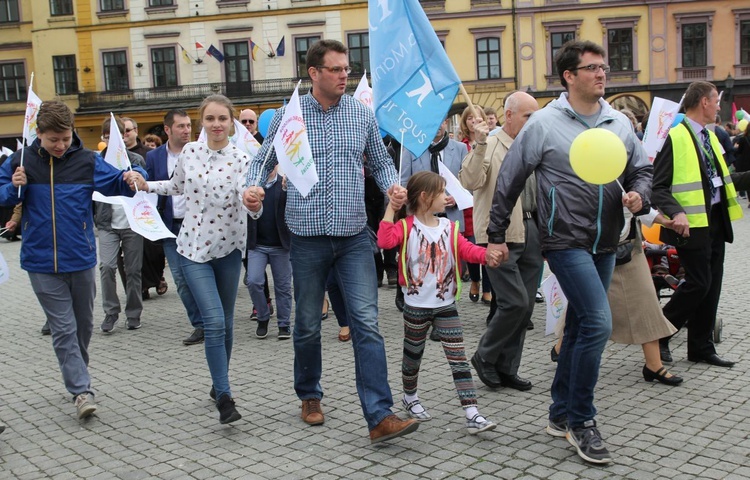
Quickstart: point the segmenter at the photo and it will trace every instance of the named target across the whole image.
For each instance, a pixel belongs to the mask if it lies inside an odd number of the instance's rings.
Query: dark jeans
[[[552,402],[549,419],[558,420],[566,417],[570,428],[579,428],[586,421],[595,419],[596,410],[593,404],[595,387],[598,380],[601,356],[612,330],[612,318],[607,296],[607,292],[614,268],[615,253],[592,254],[582,249],[565,249],[545,252],[549,266],[556,276],[569,303],[567,311],[563,342],[551,390]]]

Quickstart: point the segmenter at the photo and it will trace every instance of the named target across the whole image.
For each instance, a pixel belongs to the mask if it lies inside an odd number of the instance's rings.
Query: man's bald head
[[[505,116],[505,122],[502,129],[512,138],[516,137],[532,114],[539,109],[538,103],[534,97],[525,92],[519,91],[513,93],[506,98],[504,106]]]

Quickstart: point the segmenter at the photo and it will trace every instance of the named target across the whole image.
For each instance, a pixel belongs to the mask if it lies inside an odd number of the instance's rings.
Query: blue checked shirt
[[[398,182],[397,173],[384,145],[373,112],[351,96],[344,94],[339,102],[325,111],[313,95],[309,93],[300,97],[301,108],[319,180],[313,187],[306,198],[302,197],[293,184],[289,183],[286,212],[286,221],[291,233],[301,236],[337,236],[346,237],[358,234],[366,227],[366,217],[364,198],[364,175],[363,162],[366,157],[375,180],[383,192]],[[252,162],[247,178],[247,184],[252,186],[257,178],[268,149],[273,148],[273,140],[284,112],[284,108],[277,110],[261,149]],[[276,152],[271,152],[261,178],[265,178],[277,163]]]

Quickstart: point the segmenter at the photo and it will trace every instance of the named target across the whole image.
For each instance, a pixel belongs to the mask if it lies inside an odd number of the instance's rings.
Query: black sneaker
[[[567,419],[565,418],[555,420],[551,419],[548,420],[548,424],[546,428],[546,432],[550,435],[554,437],[566,437],[567,431]]]
[[[127,318],[127,323],[126,321],[127,329],[130,330],[135,330],[140,329],[142,325],[140,319],[138,318]]]
[[[46,321],[41,329],[41,334],[45,336],[50,335],[51,335],[51,330],[48,321]]]
[[[189,337],[183,340],[183,344],[187,346],[199,344],[204,342],[204,328],[195,328]]]
[[[220,414],[220,424],[226,424],[231,423],[241,419],[240,413],[236,410],[234,401],[228,394],[224,394],[218,399],[217,404],[217,408]]]
[[[112,332],[115,324],[118,320],[117,316],[111,315],[106,315],[105,318],[100,327],[100,329],[103,333],[108,334]]]
[[[262,339],[266,338],[268,333],[268,325],[269,321],[268,320],[266,321],[259,321],[257,322],[256,337]]]
[[[403,291],[400,287],[397,287],[397,289],[395,301],[395,305],[397,309],[399,312],[403,312],[405,303]]]
[[[539,291],[537,291],[535,297],[535,303],[544,303],[545,301],[544,295]]]
[[[286,327],[279,327],[278,335],[278,339],[281,340],[289,339],[291,336],[291,330],[289,326],[284,326]]]
[[[251,315],[250,320],[253,321],[257,321],[258,319],[258,314],[257,309],[253,306]]]
[[[576,448],[579,456],[586,461],[599,464],[608,463],[612,462],[613,458],[605,446],[600,433],[596,427],[596,422],[593,420],[587,420],[581,428],[569,428],[566,435],[568,442]]]

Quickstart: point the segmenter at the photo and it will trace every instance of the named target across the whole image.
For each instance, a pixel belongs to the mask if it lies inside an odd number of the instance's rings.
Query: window
[[[101,0],[101,12],[112,11],[116,11],[125,10],[124,0]]]
[[[127,55],[125,50],[104,52],[102,56],[103,62],[105,91],[120,91],[129,89],[128,67],[127,62]]]
[[[295,56],[297,67],[297,78],[304,78],[309,77],[306,66],[306,55],[309,48],[316,42],[320,40],[320,36],[311,36],[307,37],[296,37],[294,41],[295,45]]]
[[[77,79],[76,60],[75,55],[66,55],[64,56],[53,56],[53,65],[55,84],[55,90],[58,95],[66,95],[78,93]]]
[[[576,36],[574,31],[565,31],[563,32],[556,32],[550,34],[550,49],[551,69],[552,75],[558,75],[558,73],[555,61],[555,57],[556,53],[560,50],[563,45],[569,41],[575,40]]]
[[[19,22],[19,15],[18,0],[0,0],[0,23],[6,23]]]
[[[50,11],[52,16],[69,15],[73,15],[73,5],[72,0],[50,0]]]
[[[477,70],[477,79],[481,80],[492,79],[496,79],[501,77],[500,60],[500,39],[496,37],[489,37],[476,40]]]
[[[27,92],[25,72],[25,66],[21,61],[14,63],[6,63],[0,64],[0,102],[22,102],[26,100]]]
[[[153,84],[154,88],[165,87],[173,87],[178,85],[177,76],[176,51],[175,47],[151,48],[151,57]]]
[[[252,94],[252,85],[250,77],[251,69],[249,42],[247,40],[238,42],[226,42],[222,44],[224,55],[224,71],[226,86],[226,95],[230,97],[245,96]]]
[[[149,7],[170,6],[174,5],[174,0],[149,0]]]
[[[633,32],[632,28],[615,28],[607,30],[608,37],[607,41],[608,51],[607,57],[611,70],[615,72],[622,71],[633,71]]]
[[[740,23],[740,64],[746,65],[750,64],[750,21],[744,21]]]
[[[366,71],[370,71],[369,56],[369,33],[352,33],[348,35],[349,64],[352,70],[352,74],[362,74]]]
[[[682,67],[698,67],[707,66],[707,25],[704,23],[690,23],[682,25]]]

